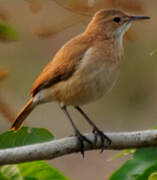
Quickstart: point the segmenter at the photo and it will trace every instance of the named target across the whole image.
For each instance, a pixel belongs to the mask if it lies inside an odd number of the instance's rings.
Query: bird
[[[100,98],[109,92],[115,84],[119,76],[122,56],[123,56],[123,37],[125,33],[129,28],[132,22],[139,20],[149,19],[151,17],[145,16],[133,16],[118,9],[102,9],[95,13],[95,14],[85,30],[85,31],[70,40],[60,48],[54,57],[42,71],[35,82],[30,92],[31,98],[23,108],[17,115],[10,129],[16,132],[22,125],[24,121],[34,108],[40,104],[51,102],[57,102],[62,110],[68,118],[73,128],[79,144],[82,155],[84,156],[84,142],[88,143],[92,146],[92,142],[82,134],[76,126],[67,109],[67,106],[72,106],[82,115],[93,128],[93,134],[101,139],[101,150],[104,150],[105,143],[111,144],[112,140],[99,129],[90,119],[80,106],[87,104]]]

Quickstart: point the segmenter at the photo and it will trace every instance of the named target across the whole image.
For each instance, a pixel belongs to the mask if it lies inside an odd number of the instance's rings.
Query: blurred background
[[[88,114],[91,119],[104,131],[129,131],[146,129],[150,129],[157,125],[157,54],[151,52],[157,49],[157,13],[156,9],[157,5],[157,1],[137,0],[43,0],[0,0],[0,133],[9,130],[10,123],[15,115],[29,99],[29,92],[34,81],[42,69],[52,58],[60,47],[67,41],[84,30],[94,13],[101,8],[117,8],[133,14],[141,14],[150,16],[151,20],[134,24],[126,35],[124,43],[125,49],[125,53],[121,70],[121,74],[118,82],[110,93],[100,100],[85,106],[83,108]],[[116,151],[104,151],[102,155],[97,151],[85,152],[85,157],[83,160],[80,154],[75,154],[62,157],[49,162],[55,167],[62,171],[64,174],[74,180],[101,180],[108,179],[109,175],[118,168],[129,157],[124,157],[110,162],[106,161],[116,153]],[[50,103],[37,107],[26,120],[25,125],[32,127],[41,127],[46,128],[54,134],[56,138],[73,135],[73,130],[67,119],[56,103]],[[77,125],[82,132],[90,132],[91,128],[78,113],[70,107],[68,107]]]

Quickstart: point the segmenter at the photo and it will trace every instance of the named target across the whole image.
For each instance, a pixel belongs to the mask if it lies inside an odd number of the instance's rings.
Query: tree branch
[[[0,165],[11,164],[25,162],[37,160],[44,160],[53,159],[65,155],[77,152],[79,152],[79,148],[76,137],[67,137],[61,139],[47,142],[24,146],[20,147],[1,150],[0,151]],[[107,145],[106,144],[105,149],[119,150],[129,148],[136,148],[153,147],[157,146],[157,130],[148,130],[144,131],[131,132],[111,133],[105,133],[112,141],[111,145]],[[84,144],[85,150],[93,150],[100,149],[100,146],[101,142],[99,137],[96,144],[94,143],[95,139],[93,133],[88,133],[90,134],[85,134],[85,135],[89,140],[93,142],[93,147],[92,147],[88,144],[85,142]]]

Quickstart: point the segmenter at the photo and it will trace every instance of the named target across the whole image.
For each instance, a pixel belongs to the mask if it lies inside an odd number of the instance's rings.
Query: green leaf
[[[4,180],[4,178],[1,172],[0,173],[0,180],[3,179]]]
[[[124,150],[122,152],[118,153],[117,153],[111,157],[110,157],[109,161],[115,160],[123,156],[127,156],[127,155],[135,153],[136,149],[128,149]]]
[[[24,177],[24,180],[39,180],[37,178],[31,177]]]
[[[2,180],[20,180],[21,179],[22,180],[21,177],[18,167],[15,165],[5,165],[7,166],[2,166],[0,169],[0,173],[1,173],[3,177],[4,178],[0,179],[0,180],[4,179]]]
[[[0,180],[69,180],[68,178],[63,175],[57,170],[54,168],[53,168],[44,161],[33,161],[35,162],[24,163],[16,165],[12,165],[2,166],[0,169]]]
[[[156,54],[157,53],[157,49],[155,50],[153,50],[150,54],[150,56],[152,56]]]
[[[51,167],[50,165],[43,161],[35,161],[30,163],[26,163],[20,164],[18,165],[21,173],[23,177],[24,176],[29,177],[34,177],[40,180],[62,180],[60,179],[64,180],[68,180],[68,178],[64,177],[59,171]]]
[[[18,132],[8,131],[2,134],[0,134],[0,149],[12,148],[13,147],[22,146],[30,144],[41,143],[41,142],[50,141],[54,139],[54,136],[47,130],[43,128],[34,128],[22,127]]]
[[[152,173],[149,178],[148,180],[157,180],[157,172],[153,173]]]
[[[1,21],[0,26],[0,40],[3,41],[13,41],[17,40],[17,33],[15,29],[11,26],[5,23],[2,23]]]
[[[157,170],[157,148],[143,148],[145,149],[140,149],[136,150],[136,151],[132,159],[127,161],[126,162],[122,167],[113,174],[110,178],[110,180],[147,180],[150,175],[151,174]]]
[[[152,174],[154,172],[156,172],[157,168],[157,164],[155,164],[151,166],[145,171],[144,172],[140,177],[140,180],[144,180],[142,179],[147,180],[151,173]]]

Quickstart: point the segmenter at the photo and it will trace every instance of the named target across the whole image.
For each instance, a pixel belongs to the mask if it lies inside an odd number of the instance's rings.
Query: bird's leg
[[[76,137],[77,137],[80,144],[80,151],[83,157],[84,157],[84,141],[85,141],[91,145],[92,145],[92,142],[80,133],[80,132],[77,128],[72,119],[68,111],[67,110],[66,106],[65,105],[61,107],[61,108],[68,118],[69,119],[72,126],[75,132]]]
[[[88,122],[93,128],[93,134],[94,134],[96,139],[94,140],[97,141],[97,137],[98,135],[101,139],[101,152],[103,152],[105,144],[105,140],[108,144],[111,144],[112,141],[107,137],[109,136],[107,136],[100,130],[99,129],[89,118],[85,112],[78,106],[75,106],[75,110],[76,108],[80,113]]]

